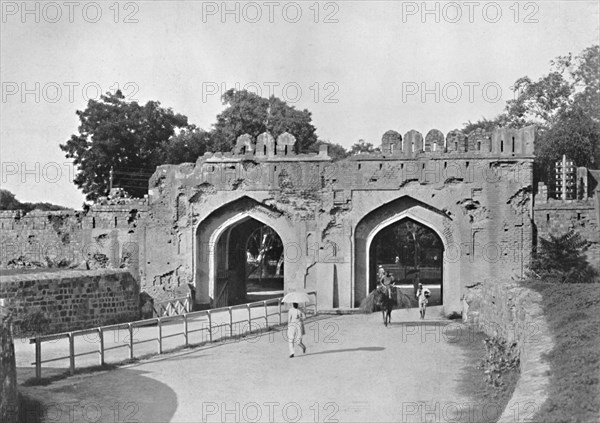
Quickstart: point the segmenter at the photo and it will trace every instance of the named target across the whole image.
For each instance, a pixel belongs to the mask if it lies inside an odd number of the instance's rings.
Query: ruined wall
[[[0,420],[4,423],[16,423],[18,420],[18,395],[16,375],[16,367],[14,346],[7,314],[3,307],[0,310]]]
[[[284,289],[318,289],[320,306],[355,307],[366,294],[366,263],[359,250],[367,251],[369,241],[382,224],[399,217],[409,217],[425,224],[437,232],[444,242],[444,307],[449,313],[460,312],[463,288],[496,274],[522,276],[532,244],[531,194],[534,129],[502,130],[492,134],[475,133],[465,138],[453,130],[445,140],[439,131],[431,130],[425,138],[414,129],[403,136],[389,130],[383,137],[382,154],[361,154],[339,162],[332,162],[325,149],[314,155],[295,155],[292,136],[284,134],[275,141],[266,133],[255,140],[248,136],[239,137],[234,153],[207,153],[195,163],[159,167],[150,182],[148,219],[146,223],[146,253],[141,290],[171,296],[179,287],[190,284],[196,287],[196,302],[207,303],[213,298],[214,244],[222,233],[243,217],[251,217],[275,228],[285,246]]]
[[[489,279],[467,289],[465,293],[463,319],[478,326],[489,336],[502,338],[510,343],[516,342],[520,357],[520,366],[521,374],[513,395],[498,422],[522,422],[531,416],[531,407],[538,410],[547,398],[547,389],[549,385],[550,366],[545,357],[555,347],[549,327],[543,313],[542,298],[540,294],[514,281],[499,279]]]
[[[17,265],[25,263],[37,267],[46,267],[50,265],[77,265],[82,259],[83,213],[71,210],[55,211],[44,211],[34,210],[24,215],[21,210],[12,210],[10,211],[0,211],[0,267],[7,267],[11,262]]]
[[[102,269],[87,271],[69,270],[54,272],[1,276],[0,281],[0,297],[6,300],[8,309],[12,312],[16,331],[27,333],[32,332],[42,334],[73,330],[138,319],[140,315],[139,292],[139,285],[128,270]],[[34,322],[34,327],[28,327],[28,322]]]
[[[532,176],[534,127],[519,130],[501,129],[489,134],[478,129],[467,136],[456,130],[444,135],[434,128],[424,136],[413,129],[402,136],[398,131],[388,130],[382,138],[381,153],[356,155],[339,162],[332,161],[324,144],[318,154],[296,154],[295,138],[286,132],[276,139],[265,133],[255,139],[248,135],[239,136],[233,153],[207,153],[194,163],[159,166],[150,181],[148,200],[116,199],[93,206],[87,214],[63,219],[64,230],[57,231],[48,215],[33,223],[46,235],[32,233],[32,225],[21,223],[33,218],[30,212],[23,220],[11,215],[1,220],[12,227],[5,239],[28,240],[31,235],[57,237],[70,233],[68,243],[86,268],[127,266],[139,280],[142,290],[158,300],[183,296],[194,289],[196,302],[207,305],[214,300],[215,247],[221,235],[243,218],[253,218],[275,229],[284,244],[284,286],[286,290],[298,288],[318,289],[320,307],[356,307],[366,294],[369,265],[367,258],[370,241],[378,230],[397,219],[411,218],[433,229],[443,241],[444,306],[447,313],[460,312],[463,288],[497,274],[522,277],[532,246]],[[3,247],[3,264],[16,254]]]
[[[147,211],[147,202],[143,200],[120,200],[93,205],[87,212],[69,210],[55,211],[43,211],[35,210],[25,214],[20,210],[8,211],[0,211],[0,268],[44,268],[49,267],[89,269],[102,268],[129,268],[137,278],[139,274],[139,264],[143,258],[143,250],[140,246],[139,236],[143,241],[144,233],[144,226],[142,222]]]

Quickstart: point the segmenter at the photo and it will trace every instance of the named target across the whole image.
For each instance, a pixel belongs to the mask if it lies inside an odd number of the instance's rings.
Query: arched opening
[[[418,283],[422,283],[432,292],[429,305],[442,305],[443,291],[443,259],[444,245],[437,233],[430,228],[410,218],[403,218],[380,229],[375,233],[371,241],[369,251],[369,261],[368,290],[372,291],[378,285],[378,269],[381,268],[392,275],[400,289],[409,296],[414,297]]]
[[[214,259],[214,307],[223,307],[248,302],[258,301],[279,296],[283,293],[284,279],[284,252],[282,240],[275,230],[269,226],[251,217],[247,217],[235,222],[221,233],[216,240]]]
[[[460,309],[461,305],[460,301],[461,291],[459,278],[449,276],[460,274],[460,260],[456,259],[454,250],[450,251],[450,260],[446,257],[449,253],[449,248],[456,243],[454,226],[449,216],[442,211],[410,196],[403,196],[389,202],[376,207],[368,213],[358,222],[354,232],[354,260],[352,298],[352,303],[356,308],[372,289],[371,281],[376,271],[377,258],[372,265],[371,252],[371,245],[389,232],[394,230],[396,223],[409,221],[413,224],[419,224],[425,228],[424,232],[435,234],[435,243],[431,242],[429,246],[441,246],[440,257],[434,261],[435,254],[431,250],[421,264],[432,261],[439,262],[437,273],[443,275],[434,279],[430,273],[419,275],[423,279],[428,279],[441,282],[440,293],[442,297],[444,309],[453,312]],[[409,241],[401,237],[397,242],[402,250],[407,245],[407,251],[394,255],[391,261],[395,265],[395,257],[404,255],[407,268],[405,279],[403,267],[397,269],[403,273],[396,276],[403,280],[408,279],[411,268],[408,261],[411,257],[410,252],[412,248]]]

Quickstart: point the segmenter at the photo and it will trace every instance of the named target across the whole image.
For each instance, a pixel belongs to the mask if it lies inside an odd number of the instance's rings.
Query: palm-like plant
[[[593,267],[591,267],[583,253],[587,247],[588,243],[578,232],[571,231],[559,236],[550,235],[550,241],[540,237],[540,242],[531,262],[530,269],[534,275],[540,278],[552,280],[562,283],[586,283],[593,282],[598,273]]]

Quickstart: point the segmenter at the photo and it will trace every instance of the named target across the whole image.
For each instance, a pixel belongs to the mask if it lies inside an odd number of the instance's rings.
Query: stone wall
[[[60,332],[135,320],[140,317],[139,285],[128,270],[116,270],[102,269],[87,271],[70,270],[65,271],[2,276],[0,280],[0,297],[6,300],[8,308],[13,314],[15,330],[28,335],[32,333],[43,334]]]
[[[144,225],[140,223],[147,211],[147,202],[142,199],[119,199],[94,205],[86,212],[69,210],[53,211],[43,211],[35,210],[25,214],[20,210],[0,211],[0,268],[23,267],[41,268],[52,267],[87,269],[128,267],[137,279],[139,273],[138,266],[143,253],[140,243],[144,238]]]
[[[413,129],[403,137],[393,130],[384,133],[382,153],[356,155],[334,163],[324,148],[317,154],[295,154],[291,135],[275,141],[267,133],[257,137],[241,136],[234,153],[207,153],[194,163],[160,166],[149,182],[149,210],[145,226],[145,259],[140,264],[142,290],[155,296],[173,294],[183,285],[194,286],[196,304],[211,304],[215,297],[216,274],[230,270],[217,253],[223,234],[245,219],[255,219],[276,231],[285,249],[284,290],[306,289],[318,291],[319,307],[356,307],[368,293],[369,246],[377,232],[401,219],[411,219],[436,232],[444,245],[443,270],[443,311],[449,314],[462,312],[461,298],[466,287],[498,274],[520,277],[524,275],[532,245],[532,211],[533,127],[520,130],[499,130],[492,134],[476,133],[463,139],[453,132],[445,139],[439,131],[431,130],[425,138]]]
[[[9,323],[7,318],[4,314],[4,310],[0,310],[0,421],[4,423],[16,423],[18,415],[18,396],[16,376],[16,368],[14,347]]]
[[[488,280],[469,288],[464,297],[463,320],[477,324],[489,336],[500,337],[510,342],[516,342],[520,355],[520,366],[521,374],[513,395],[498,422],[520,422],[532,417],[546,400],[550,366],[545,357],[553,348],[554,344],[549,327],[543,313],[542,298],[540,294],[514,281],[496,280]]]

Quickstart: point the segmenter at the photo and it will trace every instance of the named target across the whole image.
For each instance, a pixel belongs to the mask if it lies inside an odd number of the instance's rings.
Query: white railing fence
[[[208,335],[208,341],[212,342],[217,340],[214,334],[214,329],[224,327],[228,328],[229,337],[234,335],[234,324],[243,323],[248,323],[248,333],[252,331],[252,322],[264,318],[267,330],[272,326],[283,324],[283,314],[282,297],[262,301],[200,311],[173,315],[165,317],[156,317],[149,319],[49,335],[38,336],[29,340],[30,344],[35,344],[35,371],[36,379],[42,379],[42,364],[68,359],[70,375],[75,373],[75,358],[92,354],[98,354],[98,365],[105,365],[105,352],[118,348],[127,347],[130,361],[136,358],[136,345],[148,342],[156,342],[156,354],[163,354],[163,343],[165,339],[178,336],[182,337],[182,343],[177,347],[186,347],[190,345],[189,338],[192,333],[205,331]],[[43,359],[42,343],[55,341],[68,338],[68,355]],[[128,332],[127,344],[105,347],[105,332],[124,329]],[[75,354],[75,339],[88,337],[93,334],[95,343],[97,338],[98,347],[96,351],[88,351]],[[155,335],[152,339],[136,340],[133,333],[136,328],[151,326],[156,325]],[[209,325],[194,329],[189,328],[190,320],[206,316]],[[163,324],[177,322],[181,323],[180,330],[175,333],[163,334]],[[314,303],[310,303],[305,307],[307,312],[317,313],[317,292],[308,292],[309,296],[314,296]],[[247,316],[242,320],[233,321],[233,310],[247,309]],[[216,324],[215,316],[226,312],[228,316],[224,323]],[[269,317],[278,316],[277,323],[269,322]],[[277,306],[277,311],[269,313],[268,307]],[[260,310],[260,315],[253,316],[253,310]],[[148,355],[147,351],[140,355]]]

